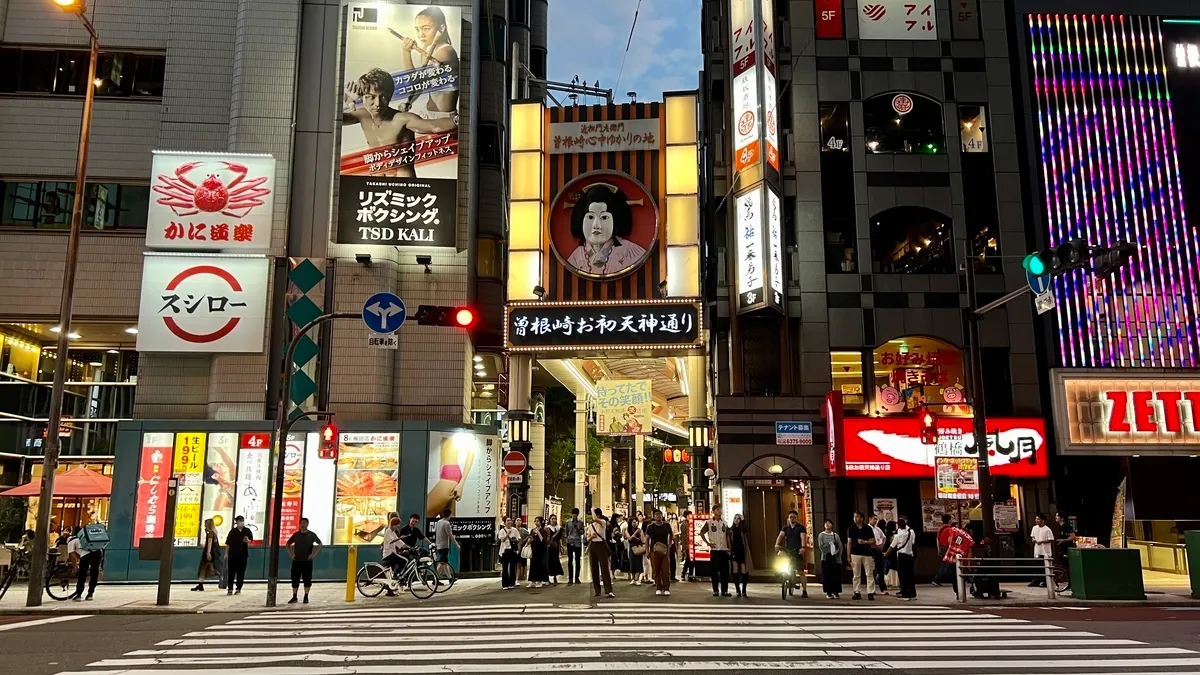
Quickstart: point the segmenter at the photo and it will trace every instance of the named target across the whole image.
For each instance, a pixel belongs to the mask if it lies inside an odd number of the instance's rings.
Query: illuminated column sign
[[[780,174],[777,107],[774,16],[773,0],[730,0],[731,37],[732,151],[735,178],[739,188],[734,200],[732,229],[736,254],[735,269],[739,314],[768,307],[783,311],[784,294],[781,207],[778,190],[770,186],[778,183]]]

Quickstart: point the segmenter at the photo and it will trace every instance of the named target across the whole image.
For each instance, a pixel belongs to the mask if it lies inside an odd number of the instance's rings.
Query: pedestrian
[[[671,526],[663,521],[662,511],[654,510],[652,516],[652,522],[646,526],[645,531],[650,551],[651,566],[657,595],[670,596],[670,584],[672,580],[668,572],[668,563],[671,557],[670,552],[674,550],[674,536]]]
[[[842,569],[841,560],[843,556],[843,544],[839,536],[835,531],[833,520],[826,519],[823,526],[824,530],[817,536],[817,545],[820,553],[821,561],[822,586],[827,598],[832,599],[840,598],[840,594],[842,590]]]
[[[749,576],[747,570],[747,561],[749,545],[749,529],[741,513],[734,515],[733,523],[730,529],[730,547],[731,571],[737,597],[748,597],[747,585]]]
[[[549,535],[543,516],[536,517],[528,538],[528,544],[531,553],[528,563],[528,574],[529,588],[540,588],[549,583],[548,564],[549,547],[548,543]]]
[[[916,600],[916,589],[914,575],[915,549],[915,532],[907,526],[907,521],[903,516],[896,521],[897,531],[891,541],[888,554],[894,553],[899,580],[899,586],[898,597],[907,601]]]
[[[610,598],[615,597],[609,559],[610,555],[610,548],[608,522],[601,509],[596,508],[593,513],[593,521],[588,525],[585,535],[588,547],[588,554],[590,562],[590,573],[595,597],[601,597],[602,590]]]
[[[77,581],[75,593],[71,596],[72,600],[77,602],[85,599],[91,601],[98,583],[99,572],[103,558],[103,548],[92,548],[84,536],[85,530],[81,529],[78,534],[65,534],[59,537],[59,542],[66,543],[68,558],[77,571]],[[87,593],[85,598],[84,593],[85,579],[87,583]]]
[[[868,588],[868,600],[874,601],[875,591],[874,557],[872,553],[875,549],[876,541],[874,530],[865,521],[864,513],[855,510],[854,517],[854,524],[848,530],[846,539],[852,576],[853,595],[852,599],[861,600],[861,585],[865,582]]]
[[[957,579],[956,570],[959,558],[969,556],[975,542],[971,535],[966,529],[954,525],[949,528],[948,545],[942,561],[949,564],[949,569],[954,579],[957,587]]]
[[[689,549],[688,543],[692,541],[692,524],[690,520],[690,510],[684,509],[680,518],[680,533],[679,542],[681,554],[683,561],[683,569],[681,577],[684,581],[689,582],[695,581],[694,573],[695,571],[695,562],[691,558],[692,553]]]
[[[243,588],[248,559],[249,547],[253,541],[253,532],[245,526],[245,520],[243,516],[239,515],[234,518],[234,524],[226,538],[227,578],[227,594],[239,594]]]
[[[564,527],[567,550],[567,571],[569,579],[568,585],[578,584],[580,580],[582,549],[584,542],[584,532],[586,525],[580,517],[580,508],[573,508],[571,512],[571,519],[566,522]]]
[[[195,591],[204,591],[204,582],[207,578],[222,576],[218,568],[221,564],[221,550],[218,535],[215,528],[215,521],[210,517],[204,521],[204,541],[198,571],[198,584],[190,590]]]
[[[563,528],[559,526],[557,515],[551,514],[546,527],[548,531],[547,545],[548,549],[547,557],[548,573],[551,584],[556,585],[560,582],[557,578],[564,575],[561,557],[564,534]]]
[[[669,517],[668,523],[672,533],[672,542],[669,553],[670,577],[670,581],[674,583],[678,582],[678,575],[679,545],[681,541],[680,533],[679,520],[677,514],[671,513]]]
[[[1046,523],[1045,515],[1038,513],[1035,518],[1035,524],[1031,531],[1030,535],[1034,545],[1034,557],[1038,559],[1053,559],[1053,548],[1055,537],[1052,529]],[[1028,586],[1032,587],[1042,587],[1046,586],[1045,572],[1041,572]]]
[[[710,519],[703,526],[700,535],[710,549],[711,576],[713,596],[732,597],[728,590],[729,581],[730,549],[730,538],[729,527],[723,520],[721,507],[714,505]]]
[[[627,557],[622,524],[620,514],[614,511],[607,521],[606,532],[611,554],[611,568],[613,579],[618,578],[617,574],[627,570],[627,565],[625,561]]]
[[[504,526],[498,534],[500,557],[502,568],[502,590],[508,590],[517,587],[518,567],[518,562],[521,558],[520,549],[522,538],[520,530],[515,526],[513,517],[505,518]]]
[[[643,571],[642,578],[643,583],[649,585],[654,583],[654,569],[650,557],[650,547],[648,539],[645,535],[645,528],[653,522],[652,516],[648,511],[640,518],[640,525],[643,535],[643,546],[642,567]]]
[[[809,543],[806,526],[799,521],[799,513],[795,510],[790,510],[784,525],[778,535],[775,544],[776,551],[783,552],[790,557],[793,570],[799,575],[802,591],[801,598],[807,598],[807,576],[806,563]]]
[[[450,518],[452,513],[451,508],[445,507],[441,513],[441,517],[434,525],[434,544],[436,552],[436,561],[439,571],[439,578],[444,574],[447,579],[453,571],[450,560],[451,545],[457,541],[453,533],[453,525]]]
[[[871,515],[868,522],[874,534],[875,544],[872,553],[875,569],[875,585],[881,595],[888,595],[886,580],[887,565],[884,553],[888,548],[888,538],[884,526],[877,515]]]
[[[287,543],[287,548],[291,562],[291,579],[293,595],[288,604],[294,604],[298,601],[297,596],[299,587],[303,581],[304,591],[303,603],[308,604],[310,591],[312,586],[313,568],[313,561],[322,548],[323,544],[317,534],[308,529],[309,521],[306,517],[299,520],[299,530],[291,535]]]
[[[408,524],[401,528],[398,533],[400,538],[407,547],[416,548],[423,542],[433,547],[433,542],[430,542],[425,532],[421,526],[421,519],[420,515],[416,513],[411,513]]]
[[[1069,549],[1076,548],[1077,534],[1067,519],[1064,513],[1056,512],[1056,523],[1059,525],[1060,535],[1056,540],[1058,563],[1069,569]]]
[[[517,564],[517,578],[518,582],[527,580],[528,560],[524,555],[525,545],[529,542],[530,530],[525,525],[523,520],[519,517],[514,519],[514,523],[520,534],[520,539],[519,554]]]
[[[942,523],[937,531],[936,540],[938,556],[940,561],[939,567],[931,582],[933,586],[940,587],[945,577],[950,571],[950,565],[945,561],[945,557],[949,544],[949,539],[953,525],[952,517],[948,514],[943,514],[941,518]]]
[[[636,511],[627,522],[625,533],[625,539],[629,552],[629,567],[630,585],[642,585],[645,571],[644,556],[646,549],[644,538]]]

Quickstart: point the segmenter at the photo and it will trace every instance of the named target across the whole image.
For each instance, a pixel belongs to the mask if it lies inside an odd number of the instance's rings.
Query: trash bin
[[[1087,600],[1146,600],[1143,582],[1140,551],[1132,549],[1076,548],[1069,551],[1069,563],[1073,598]]]
[[[1200,599],[1200,530],[1193,530],[1184,532],[1184,538],[1186,549],[1186,556],[1189,572],[1191,591],[1191,598]]]

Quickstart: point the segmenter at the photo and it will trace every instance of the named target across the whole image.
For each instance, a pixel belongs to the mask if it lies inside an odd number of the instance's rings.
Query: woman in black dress
[[[636,514],[629,518],[626,534],[629,549],[628,568],[630,575],[630,585],[641,585],[644,572],[645,539]]]
[[[736,514],[730,529],[730,555],[733,580],[738,597],[748,597],[747,583],[748,579],[747,565],[748,547],[748,535],[749,529],[743,518],[742,514]]]
[[[615,581],[617,572],[627,572],[628,568],[626,549],[620,514],[615,511],[610,518],[607,533],[608,542],[611,553],[611,569]]]
[[[531,550],[531,557],[529,561],[528,579],[530,588],[540,588],[549,581],[548,568],[548,547],[549,530],[545,526],[544,519],[540,516],[535,519],[534,527],[531,529],[529,538]]]
[[[548,536],[547,542],[548,546],[548,573],[551,584],[558,584],[558,577],[564,574],[561,558],[562,543],[564,533],[558,522],[557,515],[551,515],[547,526]]]

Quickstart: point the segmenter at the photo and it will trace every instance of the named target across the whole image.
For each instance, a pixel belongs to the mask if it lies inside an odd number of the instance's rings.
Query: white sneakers
[[[660,596],[664,594],[663,593],[662,590],[656,590],[655,593],[656,596]]]
[[[665,596],[670,596],[671,594],[672,593],[668,590],[665,590],[661,593]]]

